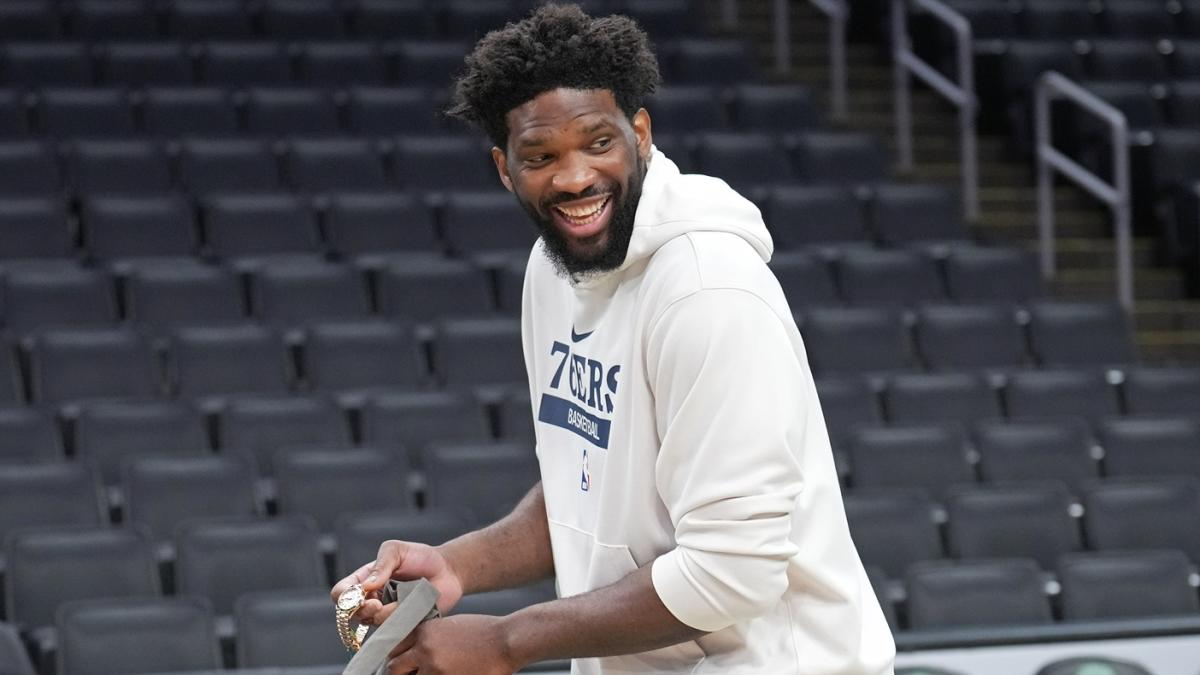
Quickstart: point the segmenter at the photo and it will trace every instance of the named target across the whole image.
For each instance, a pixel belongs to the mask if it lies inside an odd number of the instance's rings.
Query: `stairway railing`
[[[847,115],[847,61],[846,52],[847,32],[850,10],[850,4],[845,0],[811,0],[809,2],[829,18],[829,25],[830,101],[830,113],[833,120],[844,120]],[[778,27],[775,39],[779,40]],[[787,38],[790,45],[790,34]],[[782,4],[787,5],[785,0]]]
[[[1035,102],[1038,226],[1042,276],[1050,282],[1056,275],[1054,201],[1053,183],[1055,172],[1061,173],[1109,207],[1112,215],[1116,254],[1116,291],[1119,302],[1128,313],[1134,310],[1129,160],[1127,119],[1122,112],[1058,72],[1052,71],[1043,74],[1037,81]],[[1058,99],[1067,99],[1105,123],[1109,128],[1112,153],[1113,182],[1107,182],[1055,148],[1052,136],[1051,103]]]
[[[891,32],[893,55],[896,140],[900,170],[907,172],[913,170],[913,156],[911,94],[911,76],[915,76],[958,108],[961,161],[962,197],[965,218],[970,222],[979,218],[978,161],[976,123],[978,103],[974,91],[973,37],[969,20],[939,0],[891,0]],[[919,57],[912,51],[907,18],[910,5],[926,12],[953,31],[956,45],[957,82],[952,81]]]

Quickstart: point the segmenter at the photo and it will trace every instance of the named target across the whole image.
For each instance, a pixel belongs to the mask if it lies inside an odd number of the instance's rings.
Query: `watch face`
[[[340,595],[337,604],[338,608],[344,610],[348,610],[356,608],[361,605],[364,599],[364,594],[361,586],[355,584]]]

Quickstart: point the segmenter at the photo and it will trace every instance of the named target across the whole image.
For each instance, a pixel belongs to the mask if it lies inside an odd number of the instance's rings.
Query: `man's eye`
[[[611,138],[605,137],[597,140],[592,144],[592,147],[599,149],[608,147],[611,143]]]
[[[528,157],[524,160],[526,164],[540,164],[548,161],[549,157],[548,155],[538,155],[534,156]]]

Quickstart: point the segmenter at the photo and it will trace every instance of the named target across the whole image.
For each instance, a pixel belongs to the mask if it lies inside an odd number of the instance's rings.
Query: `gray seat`
[[[849,435],[844,445],[852,466],[851,480],[855,487],[907,487],[926,489],[931,495],[940,496],[953,485],[974,482],[974,470],[967,461],[964,434],[960,427],[953,425],[911,425],[913,426],[859,429]]]
[[[1084,523],[1091,547],[1097,550],[1120,550],[1161,548],[1182,550],[1194,562],[1200,560],[1200,540],[1194,534],[1200,530],[1200,484],[1193,478],[1160,478],[1156,479],[1113,479],[1090,486],[1084,493]]]
[[[438,324],[433,353],[433,370],[439,380],[449,386],[469,386],[507,384],[525,382],[527,377],[521,347],[519,321],[507,319],[460,319],[443,321]]]
[[[262,513],[254,488],[254,468],[244,458],[236,456],[199,455],[195,456],[149,456],[132,458],[124,463],[122,482],[125,500],[125,512],[127,521],[145,531],[158,544],[168,543],[177,525],[186,520],[198,518],[251,517]]]
[[[280,327],[299,326],[310,321],[365,319],[371,311],[366,278],[360,271],[344,264],[309,262],[267,263],[251,277],[251,305],[253,314],[266,323]]]
[[[979,423],[974,429],[974,441],[980,457],[979,469],[984,480],[990,482],[1038,480],[1057,480],[1074,489],[1099,476],[1099,469],[1092,452],[1092,443],[1087,425],[1078,418],[1047,418],[1034,420],[994,421]]]
[[[426,450],[424,463],[427,483],[427,503],[433,507],[446,508],[459,508],[471,516],[476,524],[488,524],[507,514],[540,478],[536,457],[530,443],[511,442],[492,444],[441,444],[432,446]]]
[[[909,566],[919,561],[942,559],[945,555],[937,526],[933,519],[934,503],[925,491],[909,489],[855,490],[847,494],[844,500],[847,518],[855,545],[865,565],[872,566],[895,578],[901,577]]]
[[[1063,617],[1066,621],[1186,615],[1196,616],[1200,607],[1195,590],[1189,582],[1191,563],[1182,552],[1174,550],[1145,550],[1141,551],[1114,551],[1098,553],[1079,553],[1063,556],[1057,563],[1058,578],[1062,588],[1062,605]]]
[[[1129,319],[1121,308],[1114,303],[1060,302],[1039,302],[1029,305],[1030,321],[1029,328],[1031,348],[1040,364],[1047,366],[1108,365],[1134,363],[1137,359]]]
[[[937,370],[964,368],[999,368],[1024,366],[1031,360],[1026,352],[1024,333],[1012,310],[1002,305],[961,305],[939,304],[922,306],[916,312],[917,319],[914,329],[916,347],[923,361],[930,369]]]
[[[999,418],[1001,414],[998,395],[985,379],[973,373],[953,373],[898,374],[891,378],[885,391],[884,404],[890,421],[897,424],[913,424],[947,422],[956,422],[969,425],[981,420]]]
[[[810,310],[804,313],[801,326],[811,366],[816,374],[822,377],[833,374],[864,374],[912,370],[913,362],[907,331],[897,313],[879,308],[824,308]]]
[[[300,514],[312,517],[323,532],[332,532],[336,519],[345,514],[364,511],[389,510],[396,511],[415,507],[415,501],[409,489],[409,470],[405,456],[375,448],[297,449],[284,448],[276,452],[272,462],[277,485],[276,506],[280,514]],[[362,483],[365,476],[376,476],[382,479],[370,489],[362,489]]]
[[[1193,417],[1143,417],[1139,418],[1109,418],[1097,425],[1097,439],[1104,450],[1105,474],[1111,476],[1189,476],[1200,479],[1200,423]]]
[[[57,422],[49,411],[33,407],[0,405],[0,464],[10,464],[56,462],[64,459],[64,449]]]
[[[198,410],[180,401],[133,401],[127,402],[100,402],[83,405],[74,427],[74,446],[77,457],[92,462],[100,472],[101,477],[107,485],[116,485],[120,482],[122,464],[132,458],[150,455],[204,455],[210,451],[205,419]]]
[[[411,326],[401,323],[377,321],[331,322],[308,325],[305,331],[303,354],[304,370],[307,383],[317,391],[360,396],[372,390],[392,388],[411,388],[425,381],[427,376],[425,363]]]
[[[906,576],[910,627],[916,629],[985,626],[1050,624],[1052,620],[1050,604],[1044,592],[1039,568],[1034,561],[1020,558],[974,561],[929,561],[911,566]]]
[[[437,546],[468,531],[471,527],[468,518],[452,508],[416,510],[405,509],[397,511],[373,511],[342,514],[335,523],[334,534],[337,545],[335,568],[335,577],[341,578],[353,572],[363,565],[374,560],[382,541],[393,539]]]
[[[228,327],[202,327],[180,328],[172,332],[168,361],[171,380],[179,395],[192,398],[247,393],[283,393],[289,390],[292,370],[284,344],[277,334],[257,326],[232,326]]]
[[[110,675],[114,673],[139,673],[213,669],[221,668],[221,654],[215,630],[212,606],[205,598],[189,597],[135,598],[79,601],[64,606],[57,617],[59,640],[56,669],[57,675]]]
[[[145,337],[135,331],[127,329],[62,329],[41,333],[33,338],[29,349],[31,394],[33,400],[40,403],[63,405],[90,399],[119,398],[153,398],[161,392],[161,378],[155,357]]]
[[[470,396],[461,392],[439,391],[390,392],[372,395],[362,408],[360,419],[363,443],[407,452],[411,466],[422,469],[424,448],[437,441],[483,441],[491,437],[490,424],[482,406]]]
[[[910,306],[922,303],[945,301],[946,294],[936,262],[930,258],[911,251],[896,249],[863,249],[848,249],[838,261],[837,265],[841,294],[850,304],[869,306]]]
[[[1004,389],[1004,399],[1008,417],[1015,418],[1077,416],[1090,420],[1119,414],[1119,402],[1116,388],[1110,384],[1107,373],[1099,369],[1064,369],[1019,370],[1011,374]]]
[[[234,616],[236,627],[236,662],[239,668],[298,667],[338,664],[344,665],[352,655],[329,628],[330,602],[328,591],[318,590],[295,591],[285,594],[272,591],[247,593],[238,598],[234,606]]]
[[[5,622],[0,622],[0,670],[13,675],[37,675],[28,651],[25,647],[15,626]]]
[[[63,463],[50,464],[0,465],[0,540],[19,529],[47,528],[65,526],[84,526],[99,527],[109,523],[109,512],[101,491],[98,477],[85,463]]]
[[[1070,513],[1071,497],[1061,484],[1014,484],[999,486],[982,486],[953,491],[947,499],[949,548],[952,556],[960,558],[1001,558],[1010,557],[1033,558],[1045,570],[1053,569],[1058,556],[1081,549],[1082,542],[1078,526]]]
[[[1134,414],[1190,415],[1200,409],[1200,368],[1173,367],[1139,367],[1126,370],[1123,386],[1127,413]]]
[[[221,413],[218,424],[218,446],[223,450],[235,450],[247,452],[256,458],[259,471],[265,475],[272,475],[271,459],[281,449],[306,447],[349,448],[352,444],[350,427],[345,415],[330,399],[318,396],[303,397],[248,397],[231,401]]]

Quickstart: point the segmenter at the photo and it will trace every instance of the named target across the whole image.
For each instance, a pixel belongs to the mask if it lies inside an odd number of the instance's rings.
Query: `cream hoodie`
[[[849,535],[827,433],[801,338],[780,287],[766,265],[773,246],[757,208],[717,178],[682,174],[665,155],[653,150],[627,256],[620,269],[573,283],[559,276],[537,243],[529,260],[523,292],[522,329],[542,478],[559,591],[565,597],[606,586],[651,562],[654,587],[665,605],[683,623],[710,633],[697,640],[639,655],[575,660],[573,673],[680,673],[848,675],[891,673],[895,645]]]

